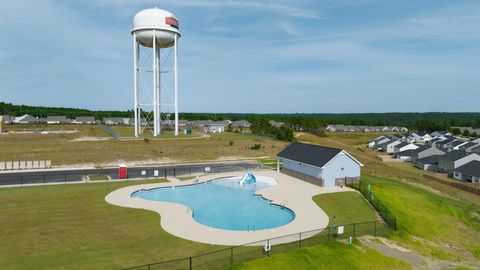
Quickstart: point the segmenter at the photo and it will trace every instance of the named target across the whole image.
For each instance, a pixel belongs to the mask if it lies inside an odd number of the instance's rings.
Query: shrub
[[[233,146],[234,145],[234,141],[229,141],[229,146]]]
[[[149,143],[150,140],[148,138],[144,138],[144,142],[147,143]]]
[[[260,144],[255,144],[249,148],[252,150],[258,150],[262,148],[262,145]]]

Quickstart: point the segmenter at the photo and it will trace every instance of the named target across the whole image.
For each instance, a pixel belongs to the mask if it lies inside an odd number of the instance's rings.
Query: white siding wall
[[[465,165],[465,164],[475,160],[480,161],[480,155],[474,154],[472,154],[465,157],[454,162],[454,169],[455,169],[461,166]]]
[[[357,163],[344,153],[341,153],[335,157],[331,162],[326,165],[323,172],[323,176],[325,187],[335,186],[335,179],[339,178],[350,177],[360,177],[360,165]]]
[[[283,164],[283,167],[287,169],[302,173],[311,176],[321,179],[322,177],[322,173],[320,168],[311,166],[309,165],[294,161],[283,159],[281,159]]]

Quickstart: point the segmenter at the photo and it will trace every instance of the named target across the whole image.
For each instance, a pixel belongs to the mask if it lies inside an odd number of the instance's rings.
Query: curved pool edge
[[[326,214],[311,198],[318,194],[332,192],[348,191],[348,189],[319,187],[283,174],[272,171],[258,171],[256,174],[272,177],[278,182],[278,186],[267,187],[256,191],[255,195],[259,195],[275,204],[286,207],[294,213],[295,217],[290,223],[270,229],[260,230],[254,232],[217,229],[200,224],[192,217],[188,207],[184,205],[170,202],[150,201],[139,198],[129,197],[132,193],[140,189],[149,189],[172,186],[172,183],[145,184],[130,186],[118,189],[110,193],[105,197],[105,201],[110,204],[124,207],[150,210],[160,214],[160,225],[167,232],[175,236],[189,240],[204,243],[219,245],[240,245],[291,234],[327,227],[329,220]],[[231,173],[212,176],[206,176],[199,178],[202,182],[233,175]],[[173,185],[178,186],[191,185],[193,181],[189,180],[184,183]],[[284,243],[294,241],[294,239],[285,239]]]

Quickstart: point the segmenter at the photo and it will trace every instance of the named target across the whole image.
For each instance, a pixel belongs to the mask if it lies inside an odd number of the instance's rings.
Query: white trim
[[[353,160],[360,166],[363,167],[364,165],[347,152],[344,150],[343,150],[338,153],[338,154],[333,157],[326,163],[321,167],[303,162],[297,160],[293,160],[286,158],[278,156],[276,157],[279,158],[280,158],[294,162],[298,162],[313,167],[323,169],[321,170],[325,169],[325,165],[326,166],[334,160],[339,154],[343,153],[345,154]]]
[[[361,167],[365,166],[364,165],[352,156],[347,152],[344,150],[343,150],[340,152],[331,159],[322,167],[320,168],[324,169],[325,167],[326,166],[332,162],[337,156],[343,153],[344,154],[345,154],[352,159]]]

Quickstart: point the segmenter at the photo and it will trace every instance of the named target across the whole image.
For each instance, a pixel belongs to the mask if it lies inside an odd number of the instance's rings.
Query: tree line
[[[218,121],[227,119],[232,121],[241,120],[246,120],[260,128],[258,133],[274,133],[278,135],[281,131],[277,131],[267,130],[265,121],[272,120],[285,123],[285,127],[294,130],[301,130],[314,133],[321,135],[325,126],[329,124],[357,125],[380,126],[404,126],[412,130],[423,131],[448,130],[453,127],[462,126],[476,128],[480,128],[480,113],[476,112],[472,113],[435,112],[421,113],[356,113],[326,114],[322,113],[302,114],[263,114],[241,113],[187,113],[179,113],[180,119],[189,120],[211,120]],[[37,106],[15,105],[10,103],[0,102],[0,115],[7,115],[18,116],[26,114],[42,118],[49,116],[64,115],[70,118],[74,118],[78,116],[94,116],[98,121],[106,117],[133,117],[133,110],[121,111],[111,111],[91,110],[75,108],[49,107]]]

